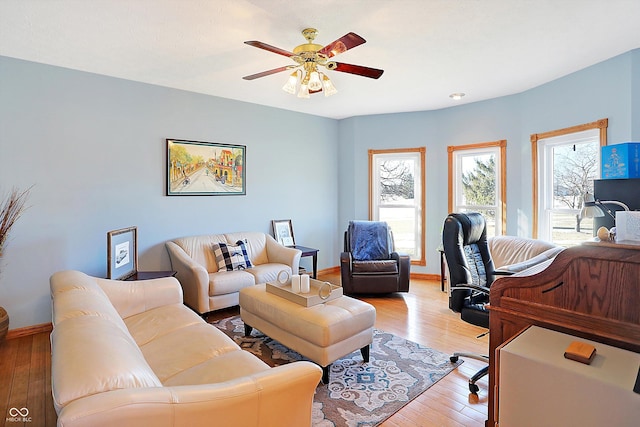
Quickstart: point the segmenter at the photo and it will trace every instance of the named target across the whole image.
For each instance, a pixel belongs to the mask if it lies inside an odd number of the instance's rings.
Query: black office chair
[[[445,220],[443,232],[443,247],[449,271],[449,285],[450,289],[449,304],[450,309],[461,314],[461,320],[485,328],[489,329],[489,312],[486,307],[489,301],[489,288],[495,278],[494,266],[489,250],[486,233],[486,223],[484,217],[478,213],[451,213]],[[474,394],[480,389],[475,383],[488,373],[488,365],[469,378],[469,390]],[[472,353],[455,352],[449,359],[455,363],[459,357],[466,357],[488,362],[489,356]]]

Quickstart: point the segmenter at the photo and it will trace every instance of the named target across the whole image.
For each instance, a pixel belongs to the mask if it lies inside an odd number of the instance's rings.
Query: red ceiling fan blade
[[[377,69],[373,68],[350,64],[336,62],[336,67],[332,70],[336,71],[349,73],[366,77],[370,78],[377,79],[383,74],[384,70]]]
[[[250,75],[243,77],[244,80],[252,80],[266,76],[284,71],[294,68],[296,67],[294,66],[284,66],[278,68]]]
[[[244,43],[251,46],[269,51],[278,54],[288,57],[290,57],[294,55],[293,53],[277,47],[258,41],[245,41]]]
[[[351,32],[331,43],[327,45],[318,52],[323,54],[330,58],[334,56],[344,52],[352,48],[360,45],[366,43],[366,40],[360,36],[352,32]]]

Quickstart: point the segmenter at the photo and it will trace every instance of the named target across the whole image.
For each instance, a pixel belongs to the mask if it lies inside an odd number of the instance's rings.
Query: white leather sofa
[[[290,274],[298,271],[301,254],[300,250],[282,246],[270,235],[259,232],[238,232],[232,233],[183,237],[166,242],[166,247],[170,257],[172,269],[177,272],[176,277],[183,287],[185,304],[201,314],[220,309],[238,305],[239,301],[239,290],[245,287],[276,280],[279,272],[286,269]],[[252,267],[247,269],[230,271],[220,269],[213,251],[213,243],[222,243],[234,245],[239,241],[244,241]]]
[[[565,248],[543,240],[514,236],[505,236],[501,235],[488,238],[489,250],[496,270],[505,272],[511,274],[522,271],[541,263],[552,259]]]
[[[177,280],[173,278],[126,282],[96,278],[77,271],[61,271],[50,278],[54,328],[51,334],[52,362],[52,392],[59,426],[69,427],[208,426],[309,426],[314,392],[322,374],[321,368],[310,362],[296,362],[272,368],[250,353],[240,349],[230,338],[183,305],[181,288]]]

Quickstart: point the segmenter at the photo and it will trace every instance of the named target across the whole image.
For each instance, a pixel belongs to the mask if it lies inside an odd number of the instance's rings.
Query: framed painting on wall
[[[123,280],[134,275],[137,271],[138,262],[137,255],[137,227],[130,227],[107,232],[107,279]]]
[[[166,181],[167,195],[171,196],[178,195],[246,195],[246,168],[245,170],[246,146],[238,145],[171,139],[167,139],[166,156],[167,161],[166,174]]]

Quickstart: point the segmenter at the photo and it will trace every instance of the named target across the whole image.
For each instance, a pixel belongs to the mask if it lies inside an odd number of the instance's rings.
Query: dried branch
[[[0,257],[11,229],[15,223],[21,216],[27,208],[26,204],[31,188],[21,191],[15,188],[13,188],[7,198],[2,203],[0,211]]]

